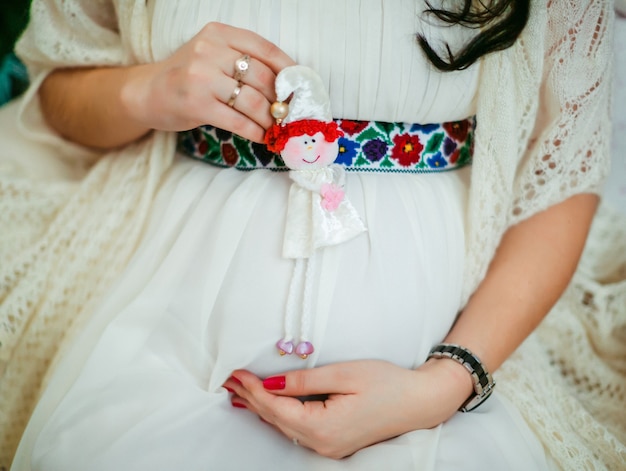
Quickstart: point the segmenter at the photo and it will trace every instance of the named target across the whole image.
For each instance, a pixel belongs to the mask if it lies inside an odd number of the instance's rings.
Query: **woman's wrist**
[[[461,405],[474,391],[474,384],[470,373],[459,363],[450,359],[446,358],[439,359],[435,358],[431,358],[424,363],[420,368],[424,371],[431,371],[436,374],[440,381],[440,386],[451,392],[450,397],[458,398],[457,403],[456,411]]]
[[[421,365],[415,370],[416,376],[416,388],[428,388],[426,394],[431,397],[428,401],[429,407],[425,411],[422,404],[413,404],[415,412],[414,419],[416,426],[412,429],[432,428],[444,422],[454,415],[474,391],[473,382],[469,372],[460,364],[452,360],[431,358]],[[419,396],[422,397],[423,391],[419,391]]]
[[[154,129],[154,125],[150,123],[150,116],[158,113],[154,108],[154,103],[151,103],[150,94],[150,76],[155,65],[153,64],[142,64],[128,67],[124,72],[121,80],[120,91],[120,103],[129,122],[136,131],[136,133],[140,136]]]
[[[463,404],[460,410],[464,412],[472,411],[490,397],[495,386],[495,382],[488,370],[478,357],[468,349],[458,344],[446,343],[442,343],[432,348],[427,359],[451,359],[467,370],[471,377],[474,391]]]

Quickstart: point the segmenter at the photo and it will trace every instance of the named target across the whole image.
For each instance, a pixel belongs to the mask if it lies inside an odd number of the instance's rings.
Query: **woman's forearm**
[[[444,341],[463,345],[477,355],[490,371],[496,370],[539,324],[567,287],[577,266],[599,198],[591,194],[581,194],[572,197],[512,227],[505,233],[485,278],[473,295]]]
[[[208,124],[233,132],[244,138],[263,143],[265,131],[274,121],[270,113],[270,105],[275,100],[274,81],[277,73],[285,67],[294,64],[293,60],[276,46],[253,32],[218,23],[210,23],[168,58],[153,63],[124,67],[69,69],[55,71],[46,78],[40,90],[42,109],[47,121],[58,133],[75,142],[96,148],[113,148],[127,144],[145,135],[152,129],[177,132]],[[249,71],[239,79],[234,78],[235,61],[247,56]],[[236,100],[230,100],[237,90]]]
[[[113,148],[127,144],[138,139],[151,130],[133,118],[129,112],[129,104],[124,92],[131,77],[139,72],[142,66],[126,67],[62,69],[52,72],[44,81],[39,92],[42,111],[49,125],[62,136],[77,143],[96,148]]]

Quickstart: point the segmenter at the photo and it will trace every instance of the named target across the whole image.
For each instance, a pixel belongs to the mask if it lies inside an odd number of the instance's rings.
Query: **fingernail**
[[[235,391],[231,388],[224,386],[223,385],[224,389],[225,389],[230,393],[235,393]]]
[[[236,408],[245,409],[247,409],[247,407],[243,404],[235,402],[231,402],[232,406]]]
[[[237,384],[242,385],[242,382],[237,378],[235,376],[231,376],[230,379],[237,383]]]
[[[263,383],[264,388],[268,390],[281,390],[285,389],[286,384],[286,380],[285,376],[274,376],[276,377],[271,377],[264,380]]]

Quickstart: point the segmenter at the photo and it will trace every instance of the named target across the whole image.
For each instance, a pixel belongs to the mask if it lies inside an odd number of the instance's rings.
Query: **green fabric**
[[[24,67],[13,53],[15,43],[28,22],[30,4],[30,0],[15,0],[10,3],[6,2],[0,9],[0,106],[21,93],[26,88],[27,82],[26,71]]]
[[[27,88],[28,80],[26,68],[12,52],[0,59],[0,106],[23,92]]]
[[[14,0],[3,4],[0,8],[0,58],[11,52],[17,39],[27,24],[29,16],[30,0]]]

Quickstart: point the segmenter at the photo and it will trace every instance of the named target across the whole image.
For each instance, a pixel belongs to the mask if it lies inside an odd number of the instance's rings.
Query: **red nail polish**
[[[225,389],[230,393],[235,393],[235,391],[231,388],[224,386],[223,385],[224,389]]]
[[[277,376],[273,377],[267,378],[263,381],[264,388],[268,390],[281,390],[285,389],[286,384],[286,380],[285,376]]]
[[[247,407],[243,404],[235,402],[231,402],[232,406],[236,408],[245,409],[247,409]]]
[[[242,382],[237,378],[235,376],[231,376],[230,379],[237,383],[237,384],[242,385]]]

